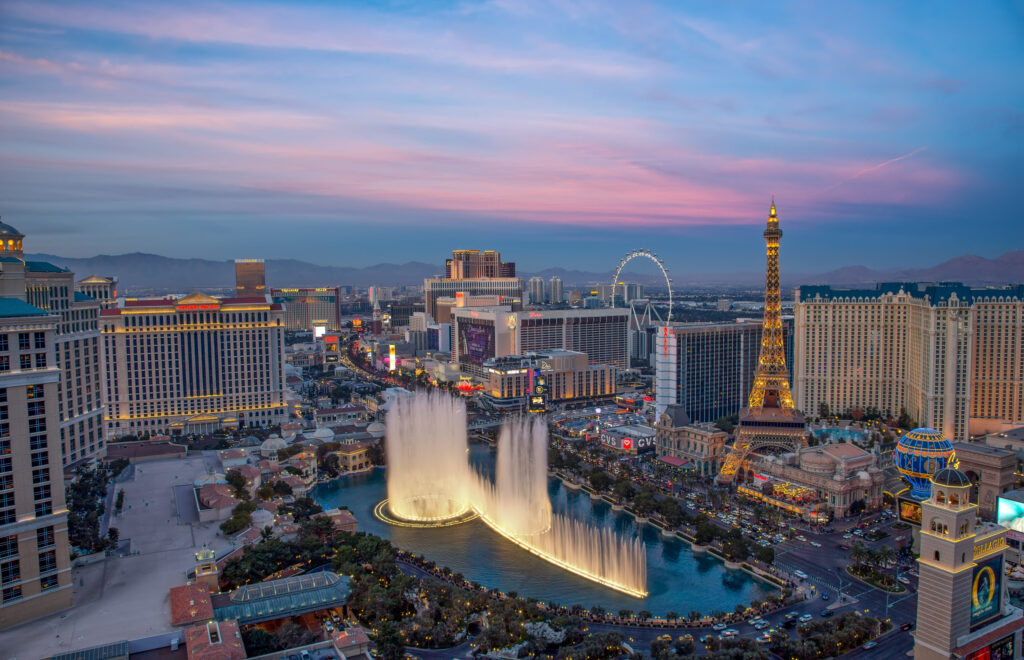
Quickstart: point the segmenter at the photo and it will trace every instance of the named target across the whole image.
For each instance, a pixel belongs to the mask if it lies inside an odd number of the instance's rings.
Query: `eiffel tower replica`
[[[764,317],[758,366],[747,407],[741,410],[732,448],[725,459],[717,479],[719,483],[727,484],[733,481],[745,458],[750,451],[766,447],[772,447],[788,451],[795,451],[804,445],[805,421],[803,415],[794,408],[785,356],[782,322],[778,253],[782,235],[773,197],[764,237],[766,242],[767,263]]]

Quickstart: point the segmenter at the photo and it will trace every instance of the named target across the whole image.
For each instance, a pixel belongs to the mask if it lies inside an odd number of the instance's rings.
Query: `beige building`
[[[930,498],[922,503],[922,523],[920,536],[918,603],[914,653],[915,660],[940,660],[982,657],[1021,658],[1021,632],[1024,626],[1021,610],[1009,605],[1004,574],[1004,556],[1007,550],[1006,528],[990,523],[978,522],[977,506],[970,501],[971,483],[967,475],[953,468],[944,468],[933,475]]]
[[[61,372],[55,357],[56,331],[62,317],[29,304],[21,297],[1,297],[0,302],[0,514],[0,629],[72,606],[72,586],[60,440],[59,395]],[[5,245],[0,257],[4,271],[21,257],[11,256]],[[12,228],[0,222],[0,237],[11,235]]]
[[[655,424],[656,434],[656,451],[658,457],[673,457],[687,461],[693,465],[696,473],[703,476],[710,477],[717,475],[726,450],[728,434],[709,423],[692,423],[683,406],[670,403]]]
[[[795,336],[794,395],[796,406],[814,416],[825,403],[835,413],[872,407],[896,417],[903,408],[918,425],[937,429],[951,438],[963,440],[973,433],[1021,424],[1024,417],[1024,287],[975,289],[958,284],[927,285],[901,283],[883,284],[871,290],[842,290],[824,286],[799,287],[795,305]]]
[[[556,349],[494,358],[482,364],[487,376],[484,395],[493,404],[499,407],[512,407],[521,406],[527,397],[534,394],[541,395],[549,403],[581,403],[608,398],[615,395],[617,369],[614,365],[600,364],[589,364],[586,353]],[[538,383],[538,377],[543,377],[543,384]]]
[[[270,290],[274,302],[284,306],[284,321],[286,330],[311,332],[314,328],[322,328],[328,332],[336,332],[341,329],[340,310],[341,293],[339,287],[321,287],[317,288],[275,288]]]
[[[102,311],[100,322],[103,339],[103,362],[106,367],[107,432],[110,437],[147,432],[177,434],[208,433],[221,428],[276,425],[287,421],[288,411],[285,398],[283,310],[280,305],[252,298],[219,299],[197,293],[178,299],[121,300],[117,308]]]
[[[424,280],[425,298],[425,312],[439,322],[446,322],[439,314],[437,303],[438,298],[457,298],[458,294],[466,296],[497,296],[502,304],[520,304],[523,297],[523,280],[516,277],[498,277],[492,278],[457,279],[437,278]]]
[[[4,295],[18,295],[32,305],[60,317],[56,330],[53,346],[57,366],[61,369],[57,411],[60,422],[60,440],[64,465],[74,464],[87,459],[100,457],[104,454],[103,411],[98,320],[101,302],[77,290],[72,272],[46,262],[24,260],[22,250],[18,248],[3,253],[8,260],[0,271]],[[15,237],[17,245],[21,245],[24,237],[9,225],[2,235]]]
[[[787,457],[762,457],[758,459],[751,455],[740,470],[740,477],[746,481],[758,481],[757,476],[770,477],[808,491],[813,495],[813,501],[821,503],[838,519],[849,515],[851,506],[856,502],[863,502],[865,510],[874,510],[880,507],[883,501],[884,472],[879,468],[877,455],[870,453],[851,443],[838,443],[821,446],[807,447]]]
[[[102,308],[108,308],[116,305],[118,278],[114,277],[105,277],[94,274],[80,280],[75,284],[75,290],[90,297],[99,302]]]
[[[997,511],[998,499],[1002,494],[1014,489],[1016,481],[1017,456],[1011,451],[976,442],[959,442],[954,444],[955,455],[958,462],[957,469],[967,474],[973,485],[971,493],[972,500],[978,505],[979,515],[986,520],[995,520]]]

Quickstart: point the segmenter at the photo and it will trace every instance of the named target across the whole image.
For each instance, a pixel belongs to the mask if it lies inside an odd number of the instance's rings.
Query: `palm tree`
[[[860,542],[858,541],[853,547],[850,552],[850,556],[855,564],[856,572],[860,573],[862,570],[862,566],[867,558],[868,549]]]

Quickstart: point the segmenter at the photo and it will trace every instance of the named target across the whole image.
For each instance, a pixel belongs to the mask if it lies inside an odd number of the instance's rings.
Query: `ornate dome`
[[[939,470],[932,476],[931,483],[938,485],[956,487],[968,487],[972,485],[970,480],[966,474],[952,467],[946,467]]]
[[[10,225],[0,221],[0,235],[9,236],[14,236],[24,238],[24,234],[15,228]]]
[[[282,438],[275,434],[271,434],[260,446],[261,451],[276,451],[284,448],[288,446],[288,443]]]
[[[897,468],[911,486],[911,497],[921,500],[927,499],[931,492],[931,476],[946,467],[954,453],[953,445],[941,432],[928,428],[919,428],[905,434],[900,438],[894,451],[894,461]]]

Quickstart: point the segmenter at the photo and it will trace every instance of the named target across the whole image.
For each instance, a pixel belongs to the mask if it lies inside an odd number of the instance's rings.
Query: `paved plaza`
[[[218,464],[214,456],[197,456],[184,459],[172,459],[136,464],[131,479],[115,486],[125,490],[125,511],[111,519],[111,525],[118,528],[122,539],[129,539],[132,554],[124,557],[113,557],[74,569],[74,605],[71,609],[12,628],[0,635],[0,658],[26,660],[126,639],[131,640],[171,631],[169,588],[185,583],[186,573],[194,567],[194,552],[206,542],[217,551],[229,546],[228,541],[218,534],[218,523],[182,522],[179,513],[179,498],[175,498],[175,486],[187,486]]]

